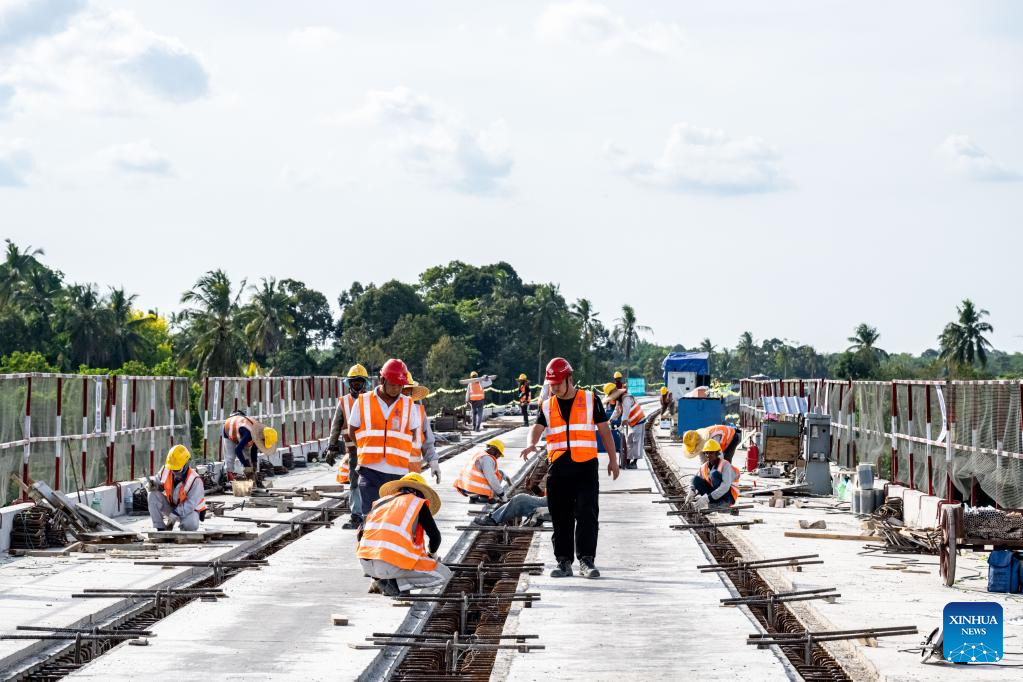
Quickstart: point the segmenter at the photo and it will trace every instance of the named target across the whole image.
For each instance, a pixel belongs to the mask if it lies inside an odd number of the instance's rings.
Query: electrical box
[[[832,483],[829,459],[831,444],[830,435],[831,419],[829,414],[808,413],[805,418],[804,454],[806,462],[806,481],[812,494],[823,495],[828,495],[832,493]]]

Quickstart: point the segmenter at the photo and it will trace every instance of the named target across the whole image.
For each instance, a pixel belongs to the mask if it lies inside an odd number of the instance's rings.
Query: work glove
[[[709,496],[704,494],[705,495],[700,495],[695,498],[694,503],[697,510],[705,510],[709,508]]]
[[[326,452],[324,461],[331,467],[335,466],[336,460],[336,452],[329,449]]]
[[[439,485],[441,481],[441,471],[438,460],[431,460],[429,464],[431,472],[434,477],[437,484]]]

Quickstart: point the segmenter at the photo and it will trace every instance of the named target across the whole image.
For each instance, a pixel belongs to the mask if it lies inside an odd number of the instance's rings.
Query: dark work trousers
[[[360,473],[357,466],[358,462],[357,449],[352,445],[343,456],[347,456],[349,464],[349,479],[350,489],[349,506],[353,517],[357,520],[362,518],[361,494],[359,488]]]
[[[715,470],[710,472],[710,484],[699,475],[694,476],[692,480],[692,487],[697,493],[708,496],[722,484],[722,474]],[[730,492],[728,492],[717,500],[710,498],[709,503],[713,506],[730,506],[735,502]]]
[[[521,403],[520,406],[524,423],[527,427],[529,424],[529,403]]]
[[[580,463],[571,461],[569,453],[565,453],[550,466],[547,483],[548,505],[552,520],[554,554],[558,561],[572,561],[574,557],[596,557],[598,535],[599,497],[598,459]]]
[[[485,400],[470,401],[473,424],[473,430],[477,431],[481,430],[484,413]]]
[[[361,498],[361,505],[362,515],[365,517],[371,509],[373,502],[380,498],[379,489],[385,483],[400,479],[402,475],[385,473],[369,468],[360,468],[358,472],[358,487]]]
[[[722,456],[726,461],[731,462],[734,454],[741,440],[742,433],[740,429],[737,429],[730,443],[724,450]]]

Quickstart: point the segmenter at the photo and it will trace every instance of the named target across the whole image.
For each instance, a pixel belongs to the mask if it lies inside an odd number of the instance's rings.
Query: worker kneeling
[[[165,464],[157,474],[157,484],[151,488],[148,497],[148,507],[154,527],[157,531],[171,530],[179,522],[182,531],[194,531],[198,529],[200,521],[204,520],[206,510],[204,485],[202,479],[190,465],[191,454],[185,446],[178,444],[171,448],[166,458]]]
[[[470,502],[477,503],[503,502],[510,486],[508,478],[497,466],[497,459],[504,456],[505,447],[502,440],[492,439],[486,443],[484,449],[478,451],[471,456],[452,485],[463,495],[470,497]]]
[[[734,505],[738,498],[739,491],[737,485],[740,473],[739,469],[720,457],[721,448],[716,440],[708,440],[702,448],[707,460],[700,467],[698,475],[693,477],[691,497],[699,509],[706,509],[712,507],[728,507]]]
[[[451,575],[451,571],[437,559],[436,553],[441,543],[441,535],[433,517],[441,508],[441,499],[419,473],[409,473],[400,479],[384,483],[380,488],[380,498],[375,501],[359,534],[359,545],[356,555],[360,560],[365,573],[375,579],[373,591],[378,591],[388,596],[398,596],[413,588],[426,588],[445,584]],[[425,547],[424,534],[429,540],[429,550]]]

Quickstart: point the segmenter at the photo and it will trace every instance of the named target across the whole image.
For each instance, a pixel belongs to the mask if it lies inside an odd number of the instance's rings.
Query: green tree
[[[58,315],[60,332],[67,341],[69,356],[66,364],[73,367],[82,364],[90,366],[105,366],[111,356],[112,341],[111,332],[114,325],[113,312],[99,292],[94,284],[74,284],[66,290]]]
[[[292,300],[282,289],[274,278],[262,278],[260,286],[256,287],[250,301],[237,312],[237,322],[242,328],[249,350],[257,360],[263,360],[280,351],[288,336],[295,331],[292,309]]]
[[[138,316],[132,306],[137,297],[136,295],[128,295],[123,288],[112,288],[107,304],[110,310],[110,317],[108,361],[113,366],[120,366],[132,360],[139,360],[147,353],[154,350],[149,339],[143,331],[144,326],[155,316]]]
[[[993,327],[981,318],[988,316],[989,312],[984,309],[977,309],[971,299],[964,299],[957,309],[958,320],[947,324],[939,337],[941,350],[940,357],[950,369],[963,369],[978,364],[981,368],[987,365],[988,354],[993,346],[983,334],[993,332]]]
[[[560,293],[560,286],[552,284],[542,284],[537,286],[534,294],[525,299],[525,304],[530,310],[533,320],[532,331],[538,342],[538,353],[537,358],[539,375],[545,359],[544,352],[545,340],[549,349],[553,346],[551,339],[557,324],[558,318],[567,312],[567,307]]]
[[[640,333],[648,333],[653,330],[647,326],[639,325],[633,306],[625,303],[622,307],[622,317],[615,319],[616,325],[613,333],[613,337],[624,357],[626,368],[626,374],[628,375],[633,351],[640,339]]]
[[[741,334],[735,350],[736,355],[738,359],[742,364],[745,370],[745,376],[749,377],[753,375],[752,368],[756,359],[757,349],[753,336],[750,331],[746,331]]]
[[[846,351],[857,353],[863,355],[867,359],[879,364],[881,360],[887,359],[888,353],[875,345],[880,337],[880,335],[877,329],[865,323],[860,323],[854,331],[854,335],[847,339],[851,345]]]
[[[571,314],[580,327],[579,362],[582,377],[591,378],[594,376],[593,366],[595,358],[593,353],[595,342],[599,337],[603,328],[590,301],[585,298],[581,298],[571,305]]]
[[[239,301],[246,284],[243,280],[237,291],[233,290],[229,277],[222,269],[209,271],[199,278],[193,288],[182,295],[181,302],[191,306],[182,311],[178,319],[183,327],[183,342],[180,356],[186,364],[194,368],[198,375],[234,375],[238,373],[245,340],[236,319],[239,309]]]
[[[59,368],[50,365],[42,354],[37,351],[25,352],[19,351],[15,351],[9,355],[0,358],[0,373],[58,372]]]
[[[462,377],[475,362],[475,350],[466,345],[463,341],[444,335],[431,347],[427,355],[425,364],[426,377],[434,387],[453,386],[458,378]]]
[[[0,266],[0,310],[4,309],[15,299],[30,276],[42,268],[37,256],[44,255],[44,251],[40,249],[33,249],[31,246],[21,249],[9,239],[5,239],[6,247],[3,262]]]

